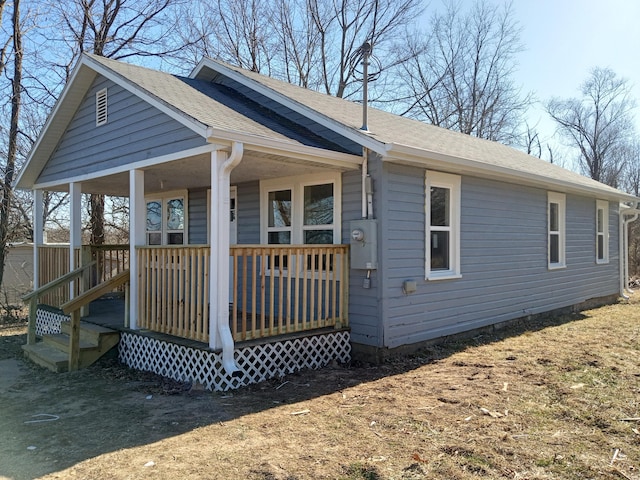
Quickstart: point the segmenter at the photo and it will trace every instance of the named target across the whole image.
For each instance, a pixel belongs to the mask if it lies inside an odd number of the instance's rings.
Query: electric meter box
[[[373,270],[377,269],[378,262],[377,257],[377,220],[371,219],[363,219],[359,220],[354,220],[350,222],[350,252],[351,268],[356,269]]]

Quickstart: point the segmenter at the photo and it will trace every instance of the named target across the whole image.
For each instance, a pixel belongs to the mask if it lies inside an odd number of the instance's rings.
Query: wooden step
[[[119,338],[119,334],[117,331],[98,325],[81,321],[80,324],[80,340],[95,344],[99,343],[101,338],[111,336]],[[71,322],[66,321],[61,323],[61,333],[69,335],[71,331]]]
[[[43,335],[43,341],[35,344],[22,346],[26,357],[38,364],[56,372],[63,372],[69,370],[69,353],[71,340],[69,335],[70,327],[69,322],[62,322],[61,329],[63,333]],[[107,328],[84,322],[80,322],[79,368],[85,368],[91,365],[112,348],[119,343],[119,332]]]
[[[43,342],[39,342],[31,345],[23,345],[22,348],[26,357],[35,363],[48,369],[56,373],[64,372],[68,371],[68,355],[61,351],[51,346],[47,345]]]
[[[58,334],[47,334],[43,335],[43,343],[63,352],[67,354],[69,353],[70,341],[70,335],[63,333]],[[87,342],[81,335],[79,346],[80,344],[80,350],[99,349],[99,343]]]

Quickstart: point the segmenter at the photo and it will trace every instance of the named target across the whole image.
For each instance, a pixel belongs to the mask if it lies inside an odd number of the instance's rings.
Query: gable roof
[[[256,142],[277,143],[282,148],[322,149],[334,152],[346,162],[353,156],[343,148],[299,125],[266,109],[250,99],[227,87],[196,79],[183,77],[98,56],[84,53],[81,57],[29,155],[25,164],[17,179],[17,188],[28,188],[35,183],[46,163],[55,150],[67,127],[96,77],[101,75],[122,86],[205,139],[233,139],[238,133]]]
[[[345,136],[382,155],[383,160],[423,166],[463,173],[473,173],[490,177],[520,182],[545,188],[592,194],[611,199],[626,201],[639,201],[635,196],[502,144],[453,131],[373,108],[368,109],[368,131],[361,130],[362,120],[362,105],[357,103],[320,93],[226,64],[220,61],[205,57],[191,74],[195,78],[211,80],[221,75],[226,76],[279,102]]]
[[[17,180],[17,188],[30,188],[37,179],[95,78],[100,74],[126,88],[206,139],[237,139],[239,135],[257,142],[277,143],[280,148],[303,149],[320,149],[345,161],[353,162],[353,156],[310,130],[268,110],[225,84],[228,79],[270,99],[353,142],[378,153],[383,160],[460,173],[467,173],[568,192],[586,193],[613,200],[638,201],[636,197],[507,146],[438,127],[373,108],[368,109],[368,131],[361,130],[362,110],[361,104],[323,94],[207,58],[203,59],[190,76],[186,78],[93,55],[83,54],[36,142]]]

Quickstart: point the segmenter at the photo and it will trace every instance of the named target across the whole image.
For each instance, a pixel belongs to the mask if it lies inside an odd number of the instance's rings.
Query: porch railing
[[[75,251],[75,265],[86,265],[91,262],[95,262],[91,270],[84,277],[84,283],[82,287],[76,281],[75,292],[76,296],[81,292],[100,284],[129,269],[129,245],[85,245]],[[68,273],[70,265],[69,256],[70,252],[69,245],[40,245],[38,249],[39,267],[39,284],[44,285],[50,283]],[[60,285],[57,289],[49,291],[40,297],[40,302],[51,306],[59,307],[70,300],[70,288],[74,285],[67,282]]]
[[[348,245],[289,245],[285,246],[237,245],[230,248],[230,279],[229,310],[232,333],[235,341],[249,340],[328,327],[348,326]],[[183,246],[177,247],[137,247],[139,277],[137,294],[140,301],[138,325],[142,328],[204,342],[209,341],[209,260],[210,250],[208,246]]]
[[[139,300],[138,326],[150,330],[208,343],[209,335],[209,281],[210,249],[206,246],[179,247],[137,247],[138,267],[139,276],[137,293]]]
[[[70,252],[69,245],[39,245],[38,250],[39,265],[38,268],[40,285],[45,285],[53,282],[64,275],[70,272],[70,262],[69,258]],[[58,307],[70,299],[70,289],[73,284],[68,282],[63,282],[58,288],[49,290],[38,298],[40,302],[51,306]],[[77,248],[75,252],[76,257],[75,262],[76,266],[80,264],[81,252]]]
[[[275,246],[253,245],[239,245],[231,247],[232,276],[236,287],[232,290],[231,307],[231,327],[234,340],[240,341],[311,330],[319,328],[348,326],[348,245],[283,245]]]

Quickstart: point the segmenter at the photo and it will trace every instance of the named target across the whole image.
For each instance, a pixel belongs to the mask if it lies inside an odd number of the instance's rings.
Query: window
[[[456,278],[460,278],[460,202],[461,180],[460,176],[430,171],[426,171],[426,180],[426,280],[432,280]]]
[[[596,205],[596,263],[604,264],[609,262],[609,236],[608,231],[609,227],[608,208],[608,202],[606,201],[597,200]]]
[[[562,268],[566,266],[565,255],[565,195],[553,192],[548,192],[548,269]]]
[[[146,236],[148,245],[181,245],[186,243],[186,213],[187,209],[186,200],[186,192],[172,192],[156,198],[148,198],[146,201]]]
[[[340,242],[340,179],[340,173],[335,174],[313,175],[261,181],[261,203],[262,243],[273,244],[332,244]]]
[[[99,90],[96,94],[96,126],[103,125],[107,123],[107,89],[106,88]]]

